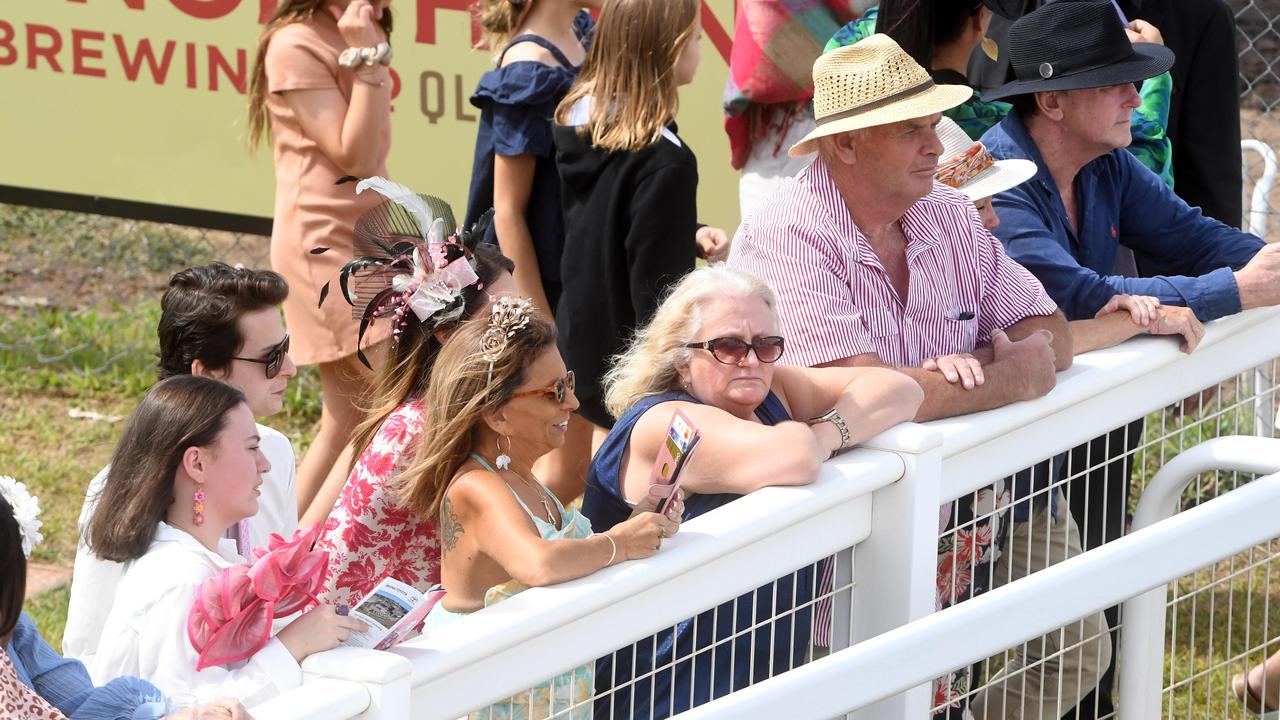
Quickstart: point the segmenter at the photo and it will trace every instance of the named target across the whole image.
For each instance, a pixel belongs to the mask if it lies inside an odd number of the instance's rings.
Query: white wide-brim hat
[[[954,188],[974,201],[989,197],[1017,186],[1034,176],[1039,169],[1033,161],[1022,159],[995,160],[991,166]],[[967,153],[977,142],[972,140],[951,118],[943,117],[935,129],[938,137],[944,148],[938,162],[940,171],[952,160]]]
[[[788,150],[793,158],[816,152],[818,138],[845,132],[933,115],[961,104],[972,96],[972,89],[962,85],[936,85],[927,71],[887,35],[876,33],[852,45],[835,49],[820,56],[814,64],[814,114],[817,127]]]

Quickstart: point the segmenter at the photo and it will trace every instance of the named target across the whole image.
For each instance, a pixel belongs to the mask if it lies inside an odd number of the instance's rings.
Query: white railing
[[[961,665],[979,660],[1151,588],[1160,588],[1192,569],[1216,561],[1274,536],[1280,511],[1280,475],[1271,475],[1188,511],[1008,585],[746,689],[676,716],[682,720],[708,720],[714,718],[825,718],[868,706]],[[1151,712],[1120,716],[1137,720],[1159,717],[1159,704]],[[1280,449],[1280,442],[1272,441],[1272,455]],[[1195,475],[1181,477],[1184,483]]]
[[[883,648],[893,633],[935,632],[936,623],[955,617],[969,618],[1018,593],[1041,592],[1024,584],[1049,572],[1048,580],[1076,572],[1100,554],[1133,560],[1154,551],[1150,532],[1110,544],[940,613],[933,614],[939,505],[1165,406],[1280,357],[1280,309],[1262,309],[1212,323],[1200,348],[1191,356],[1180,355],[1172,338],[1143,338],[1078,358],[1072,368],[1059,374],[1057,389],[1041,400],[925,425],[906,424],[827,464],[815,485],[799,488],[768,488],[692,521],[652,559],[627,564],[557,587],[530,590],[428,637],[413,639],[387,655],[409,665],[408,714],[380,714],[372,705],[358,715],[324,714],[322,718],[365,717],[455,718],[615,650],[825,556],[839,553],[856,560],[850,594],[836,603],[835,634],[835,657],[842,663],[874,651],[911,659],[893,684],[879,683],[885,668],[850,684],[849,675],[822,690],[849,700],[852,685],[875,685],[855,717],[921,719],[930,706],[929,672],[957,667],[978,653],[932,658],[935,648],[914,657]],[[1041,606],[1033,619],[1008,609],[996,624],[981,629],[983,651],[994,652],[1080,616],[1079,611],[1104,607],[1170,580],[1153,574],[1117,572],[1126,581],[1112,588],[1094,580],[1077,586],[1070,612]],[[314,658],[307,663],[308,676],[356,682],[371,699],[380,693],[368,676],[351,677],[364,662],[326,662]],[[309,685],[254,712],[260,719],[303,717],[280,711],[314,693]],[[832,665],[820,660],[767,681],[763,686],[788,688],[813,674]],[[1213,500],[1168,522],[1237,522],[1203,508],[1237,505]],[[1256,388],[1256,393],[1273,403],[1275,387]],[[1201,567],[1187,560],[1184,572]],[[1277,534],[1273,513],[1269,536]]]

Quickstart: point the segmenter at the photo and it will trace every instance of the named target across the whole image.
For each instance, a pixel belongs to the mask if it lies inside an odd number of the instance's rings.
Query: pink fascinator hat
[[[271,534],[267,548],[254,548],[254,561],[231,566],[202,583],[188,616],[187,633],[192,646],[199,654],[196,670],[237,662],[251,657],[269,642],[273,620],[295,613],[314,601],[321,587],[328,561],[328,552],[311,550],[321,526],[318,522],[306,531],[298,531],[288,542],[278,534]]]

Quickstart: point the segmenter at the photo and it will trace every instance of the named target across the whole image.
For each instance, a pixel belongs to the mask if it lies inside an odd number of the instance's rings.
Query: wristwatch
[[[830,422],[836,427],[840,434],[841,438],[839,449],[844,449],[849,445],[850,439],[850,433],[847,424],[844,419],[836,409],[833,408],[824,414],[810,419],[807,424],[811,426],[824,422]]]

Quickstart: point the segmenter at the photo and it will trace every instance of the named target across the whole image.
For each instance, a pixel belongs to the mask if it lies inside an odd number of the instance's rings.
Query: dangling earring
[[[499,437],[496,443],[499,454],[497,456],[495,460],[496,467],[501,470],[505,470],[510,466],[511,458],[508,454],[511,448],[511,439],[505,435]],[[506,438],[508,442],[508,447],[505,452],[501,447],[501,439]]]
[[[193,521],[196,526],[201,526],[205,523],[204,508],[205,494],[202,485],[202,481],[196,480],[197,486],[193,496]]]

